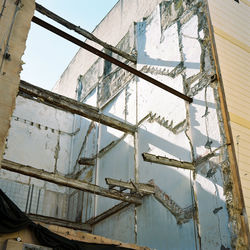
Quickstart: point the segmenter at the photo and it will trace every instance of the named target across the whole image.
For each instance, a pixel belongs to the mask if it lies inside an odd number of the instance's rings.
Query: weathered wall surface
[[[93,32],[95,36],[104,41],[115,46],[118,44],[128,31],[131,24],[149,15],[155,7],[162,0],[142,0],[134,1],[120,0],[113,9],[103,20],[96,28]],[[75,89],[77,85],[77,80],[79,76],[85,74],[90,67],[98,58],[98,57],[82,49],[80,49],[58,81],[53,89],[56,92],[65,95],[69,97],[75,97]],[[92,42],[88,42],[93,46],[99,49],[102,47]],[[117,20],[113,21],[110,20]]]
[[[15,101],[20,79],[21,64],[22,66],[21,58],[24,52],[26,39],[30,26],[30,22],[34,12],[35,4],[35,0],[24,0],[20,1],[10,0],[5,1],[1,0],[0,3],[0,36],[1,40],[0,51],[0,94],[1,92],[0,101],[0,162],[4,151],[5,138],[6,139],[10,125],[10,121],[11,115],[15,106]]]
[[[142,206],[127,208],[95,225],[94,232],[107,237],[114,237],[119,240],[131,241],[157,249],[216,249],[233,248],[237,237],[233,228],[235,218],[230,218],[227,210],[231,201],[230,180],[225,177],[229,167],[226,143],[217,89],[217,81],[212,80],[216,71],[212,55],[208,25],[206,17],[206,8],[201,1],[162,1],[158,6],[156,3],[153,13],[135,24],[133,32],[129,32],[125,35],[134,34],[134,43],[137,56],[137,69],[194,98],[194,102],[190,105],[176,97],[144,81],[134,77],[131,78],[112,66],[107,76],[105,62],[99,60],[90,68],[86,74],[81,72],[82,84],[88,86],[86,92],[80,92],[83,101],[88,101],[87,94],[104,113],[138,125],[139,129],[134,141],[122,133],[102,126],[99,127],[98,146],[101,149],[109,145],[114,145],[104,156],[100,155],[97,159],[96,168],[96,184],[105,186],[104,177],[112,177],[118,179],[145,182],[153,181],[165,203],[152,197],[144,198]],[[145,162],[142,157],[142,153],[148,153],[173,159],[195,163],[196,171],[178,169],[165,165]],[[98,197],[95,201],[95,215],[98,215],[116,204],[109,199]],[[98,80],[95,76],[98,71]]]
[[[73,127],[73,115],[23,97],[18,96],[16,100],[16,108],[13,113],[11,121],[11,126],[5,147],[4,159],[41,169],[53,173],[59,173],[65,175],[69,174],[69,167],[71,163],[71,142],[74,135]],[[25,176],[13,173],[2,169],[0,173],[1,179],[0,186],[18,205],[24,211],[62,218],[67,218],[68,194],[68,189],[49,183]]]
[[[250,18],[249,13],[250,9],[250,5],[249,1],[239,1],[239,4],[235,1],[221,1],[208,0],[209,4],[213,26],[215,34],[215,38],[218,55],[225,91],[230,116],[231,124],[238,163],[243,191],[248,217],[250,220],[250,163],[249,159],[250,141],[250,104],[249,100],[250,86],[250,74],[249,69],[250,61],[249,57],[250,47]]]
[[[232,182],[229,159],[218,91],[218,83],[215,76],[216,70],[212,51],[205,3],[201,0],[174,0],[170,1],[152,1],[148,2],[140,1],[133,2],[138,13],[125,1],[120,1],[100,25],[100,33],[104,35],[114,22],[121,31],[114,35],[114,41],[127,52],[133,51],[137,56],[137,64],[132,66],[173,88],[193,98],[193,103],[189,104],[175,96],[119,69],[102,60],[95,60],[95,56],[80,62],[82,50],[80,50],[54,89],[60,93],[67,94],[83,102],[99,107],[102,113],[136,125],[139,129],[133,136],[97,123],[50,108],[37,103],[31,116],[29,107],[31,100],[20,98],[17,110],[13,117],[13,126],[8,139],[5,158],[40,168],[46,167],[50,172],[56,170],[65,175],[106,187],[105,181],[106,177],[127,181],[149,183],[155,186],[155,194],[144,198],[141,206],[131,205],[95,224],[93,228],[94,233],[117,240],[144,245],[156,249],[235,249],[248,249],[239,235],[240,231],[238,217],[232,215],[229,211],[236,198],[232,194]],[[42,194],[47,211],[51,211],[49,215],[58,216],[59,212],[72,220],[82,222],[101,214],[119,203],[110,199],[73,190],[59,188],[55,185],[46,184],[45,192],[49,188],[50,194]],[[141,155],[145,153],[191,164],[195,170],[174,167],[169,164],[147,162]],[[2,177],[7,181],[15,180],[14,185],[30,183],[34,184],[33,180],[1,171]],[[22,140],[25,147],[16,154],[15,143],[17,139]],[[94,163],[87,165],[78,164],[79,158],[91,158]],[[49,200],[64,201],[66,205],[60,204],[60,208],[67,207],[62,212],[57,204],[49,204]],[[37,153],[40,149],[47,161],[39,161]],[[24,157],[29,151],[33,152],[28,159]],[[118,17],[125,20],[124,24],[118,21]],[[70,90],[65,80],[71,84]],[[144,3],[142,10],[137,9]],[[29,144],[36,137],[36,142]],[[88,61],[84,68],[82,63]],[[44,181],[39,184],[44,187]],[[37,147],[38,151],[32,148]]]

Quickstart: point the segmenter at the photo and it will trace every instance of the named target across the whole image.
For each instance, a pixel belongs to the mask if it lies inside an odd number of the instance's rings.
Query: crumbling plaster
[[[10,119],[15,106],[15,101],[20,80],[20,72],[22,68],[22,63],[21,58],[25,49],[25,44],[30,26],[31,19],[33,15],[35,7],[35,1],[24,0],[20,1],[10,0],[5,1],[1,0],[0,3],[1,8],[0,23],[1,28],[0,33],[1,40],[0,47],[0,94],[1,92],[0,101],[0,162],[4,151],[5,138],[6,139],[10,125]]]
[[[129,135],[115,129],[75,116],[50,108],[49,113],[42,104],[37,104],[36,110],[43,109],[43,121],[31,123],[27,117],[28,125],[17,127],[25,118],[17,120],[13,116],[13,123],[7,145],[6,157],[16,157],[15,161],[22,160],[22,154],[14,155],[9,146],[14,140],[14,136],[22,135],[20,139],[30,132],[34,133],[43,126],[49,128],[45,116],[61,112],[60,119],[68,121],[57,130],[68,132],[63,142],[57,140],[62,133],[50,137],[51,141],[49,152],[44,152],[50,160],[47,167],[53,171],[57,165],[61,173],[105,187],[105,177],[137,182],[153,183],[155,187],[155,194],[144,198],[141,206],[129,206],[92,226],[94,233],[118,240],[130,242],[158,249],[230,249],[238,246],[247,249],[238,233],[239,228],[237,216],[233,217],[232,181],[230,177],[229,160],[218,89],[218,82],[215,76],[216,72],[212,51],[207,19],[207,9],[204,1],[174,0],[172,1],[158,1],[148,5],[147,15],[138,17],[136,24],[126,23],[123,30],[114,38],[121,48],[125,48],[126,52],[134,52],[137,56],[137,64],[131,65],[182,93],[193,97],[193,103],[189,104],[175,96],[158,88],[111,65],[101,59],[96,60],[90,56],[87,66],[77,65],[82,53],[80,50],[54,89],[60,93],[66,93],[69,87],[64,83],[75,81],[75,88],[71,86],[69,95],[86,103],[99,107],[102,113],[136,125],[138,129],[134,135]],[[67,194],[68,213],[64,211],[64,215],[73,220],[84,222],[93,216],[97,216],[119,203],[110,199],[77,191],[63,189]],[[142,153],[148,153],[194,164],[195,171],[163,164],[145,162]],[[95,164],[90,166],[82,165],[77,161],[82,157],[95,159]],[[128,2],[121,0],[109,17],[119,15],[119,8]],[[38,139],[43,146],[47,139],[40,132]],[[57,185],[50,185],[50,191],[61,193]],[[20,106],[19,112],[24,116],[28,109]],[[112,20],[106,18],[102,24],[109,26]],[[35,164],[32,157],[25,162]],[[37,167],[42,169],[41,162],[37,161]],[[54,119],[53,126],[60,123]],[[28,106],[28,99],[23,102]],[[16,129],[23,132],[15,133]],[[124,46],[129,41],[130,46]]]

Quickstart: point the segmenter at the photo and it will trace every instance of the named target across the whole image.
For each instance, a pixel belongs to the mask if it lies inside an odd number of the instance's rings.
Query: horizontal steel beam
[[[119,192],[115,190],[110,190],[93,184],[73,179],[67,178],[63,176],[58,174],[45,171],[46,170],[39,169],[18,163],[13,162],[5,159],[3,159],[1,163],[2,169],[3,169],[28,176],[60,185],[76,189],[98,195],[110,198],[127,202],[133,203],[138,205],[142,203],[142,199],[133,194]]]
[[[44,103],[71,113],[79,115],[108,126],[112,127],[121,131],[132,134],[136,131],[136,127],[130,124],[126,123],[114,118],[104,115],[99,112],[98,108],[79,102],[75,100],[52,92],[38,87],[21,80],[19,88],[19,92],[22,92],[29,96],[35,97],[40,99],[33,99],[34,101],[38,101]]]
[[[194,100],[193,99],[170,87],[147,75],[135,69],[106,54],[74,37],[61,30],[42,20],[34,16],[32,19],[33,22],[56,34],[77,45],[102,58],[118,66],[139,77],[171,93],[172,94],[177,96],[182,99],[190,103]]]

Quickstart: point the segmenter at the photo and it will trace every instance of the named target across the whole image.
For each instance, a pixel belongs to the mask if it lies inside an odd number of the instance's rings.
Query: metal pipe
[[[100,57],[118,66],[139,77],[173,94],[190,103],[192,103],[193,99],[170,87],[149,76],[129,66],[110,56],[85,43],[78,39],[57,28],[46,22],[34,16],[33,15],[32,21],[37,24],[54,33],[79,46]]]

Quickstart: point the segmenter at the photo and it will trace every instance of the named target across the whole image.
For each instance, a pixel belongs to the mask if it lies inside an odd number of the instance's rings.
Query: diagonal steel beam
[[[37,24],[54,33],[79,46],[100,57],[118,66],[139,77],[153,84],[154,85],[159,87],[184,100],[190,102],[188,103],[192,103],[193,99],[174,89],[168,86],[149,76],[135,69],[106,54],[74,37],[65,32],[46,22],[34,16],[33,15],[32,21]]]

